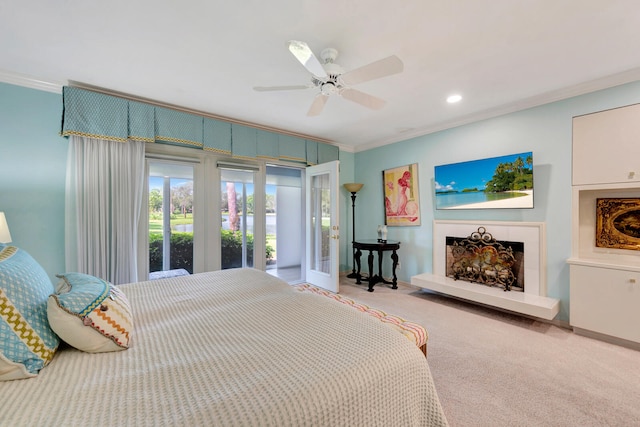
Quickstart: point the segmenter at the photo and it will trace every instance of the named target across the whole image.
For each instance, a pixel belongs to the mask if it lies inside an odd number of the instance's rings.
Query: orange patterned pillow
[[[50,326],[59,337],[72,346],[80,350],[93,353],[123,350],[129,348],[133,325],[131,309],[124,293],[114,285],[96,277],[80,273],[67,273],[59,276],[60,280],[56,288],[56,293],[49,296],[47,311]]]

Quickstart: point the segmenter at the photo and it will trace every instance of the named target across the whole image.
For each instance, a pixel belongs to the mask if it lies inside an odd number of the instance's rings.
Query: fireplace
[[[529,222],[475,221],[463,221],[433,220],[433,253],[432,272],[427,272],[412,276],[411,283],[415,286],[483,304],[545,319],[553,319],[559,311],[559,299],[547,297],[546,278],[545,224]],[[487,256],[502,256],[502,266],[495,262],[485,267],[484,279],[485,283],[480,284],[478,279],[482,274],[481,258],[476,259],[473,254],[468,254],[466,261],[451,256],[456,246],[461,253],[477,251]],[[506,292],[505,278],[512,278],[509,287],[512,292]],[[471,249],[463,248],[461,241],[467,239]],[[503,269],[507,264],[512,264],[511,274]],[[461,262],[456,268],[452,267],[457,261]],[[469,277],[463,277],[463,272],[468,272]]]
[[[519,242],[496,240],[486,228],[481,226],[467,237],[446,236],[446,276],[452,278],[488,286],[494,286],[506,291],[524,291],[524,242]]]

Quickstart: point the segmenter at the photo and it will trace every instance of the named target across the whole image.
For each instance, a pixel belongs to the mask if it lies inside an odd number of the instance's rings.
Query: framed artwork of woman
[[[399,226],[420,225],[420,212],[419,199],[418,176],[418,163],[408,165],[389,169],[383,171],[383,181],[385,212],[385,224],[388,226]]]

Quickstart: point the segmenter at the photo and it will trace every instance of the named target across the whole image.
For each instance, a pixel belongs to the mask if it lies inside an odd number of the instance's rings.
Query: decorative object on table
[[[355,241],[355,207],[356,193],[361,190],[364,184],[360,183],[344,183],[344,188],[351,193],[352,207],[352,259],[353,263],[352,272],[346,276],[349,278],[357,278],[356,270],[355,265],[355,248],[353,244]]]
[[[525,152],[516,154],[444,165],[435,166],[434,171],[435,200],[436,209],[482,209],[505,208],[533,208],[533,159],[532,152]]]
[[[418,163],[408,165],[390,169],[383,170],[383,185],[385,209],[385,225],[392,226],[420,225],[419,189],[418,186]]]
[[[4,212],[0,212],[0,243],[9,243],[12,241],[10,233]]]
[[[640,250],[640,198],[598,198],[596,201],[596,246],[599,247],[634,250]]]
[[[378,242],[383,242],[383,243],[387,241],[387,227],[384,225],[379,225],[377,229],[378,235]]]

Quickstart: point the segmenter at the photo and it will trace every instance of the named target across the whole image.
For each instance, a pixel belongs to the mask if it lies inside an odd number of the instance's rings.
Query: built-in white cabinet
[[[640,342],[640,287],[640,271],[635,271],[619,268],[611,268],[596,264],[592,266],[575,261],[570,267],[571,286],[570,297],[571,323],[573,327],[630,341]]]
[[[628,106],[577,117],[573,118],[573,185],[640,182],[640,104]]]
[[[640,198],[640,104],[576,117],[573,119],[572,256],[568,261],[570,265],[570,323],[576,332],[595,335],[603,335],[640,344],[640,262],[640,250],[595,247],[597,222],[596,204],[597,198]]]

